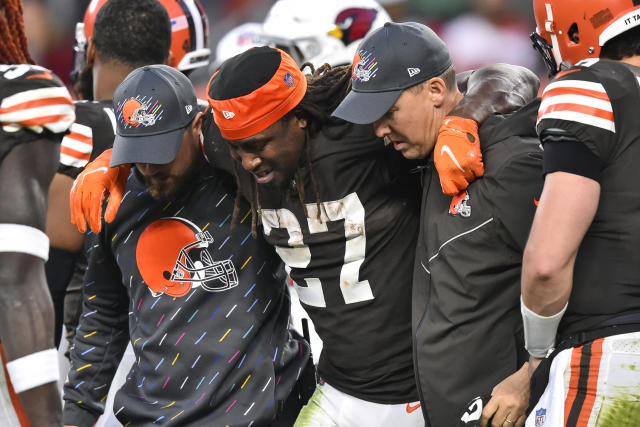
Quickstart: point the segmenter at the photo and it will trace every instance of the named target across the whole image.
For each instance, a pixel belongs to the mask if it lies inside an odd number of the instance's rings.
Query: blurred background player
[[[113,144],[115,122],[111,99],[115,89],[132,70],[142,65],[163,63],[174,66],[186,74],[208,64],[210,52],[208,48],[208,21],[200,4],[192,0],[166,0],[135,2],[118,2],[97,19],[107,0],[93,0],[87,8],[83,22],[76,25],[76,35],[74,69],[71,74],[73,86],[78,97],[87,101],[76,102],[76,121],[62,142],[59,169],[51,185],[47,224],[47,232],[51,241],[50,259],[46,266],[48,282],[54,303],[56,346],[59,342],[64,318],[68,343],[72,342],[80,311],[81,291],[80,286],[86,265],[83,235],[70,223],[68,197],[73,181],[87,163]],[[170,28],[165,24],[170,21]]]
[[[532,379],[532,405],[526,426],[633,426],[640,420],[640,374],[636,368],[640,362],[640,208],[640,194],[636,186],[640,178],[640,123],[637,118],[640,106],[640,3],[633,0],[534,0],[537,30],[533,37],[555,77],[544,90],[538,117],[537,130],[544,148],[544,186],[524,255],[522,279],[522,311],[526,343],[532,365],[540,364]]]
[[[1,128],[0,133],[0,277],[0,337],[4,351],[0,404],[0,424],[7,426],[18,425],[11,403],[6,398],[6,383],[11,391],[17,392],[28,418],[18,421],[23,425],[53,427],[61,424],[61,404],[57,381],[60,376],[57,355],[53,341],[53,307],[46,285],[44,267],[48,254],[49,241],[44,233],[48,188],[58,163],[60,141],[75,118],[71,97],[61,81],[46,69],[32,65],[24,33],[22,3],[18,0],[2,0],[0,4],[0,111]],[[12,399],[18,413],[20,404],[16,399]]]
[[[286,52],[301,66],[306,62],[310,62],[316,69],[326,63],[334,66],[350,64],[361,40],[371,31],[391,20],[386,11],[375,0],[331,0],[323,1],[277,0],[266,15],[260,36],[264,44],[279,48]]]

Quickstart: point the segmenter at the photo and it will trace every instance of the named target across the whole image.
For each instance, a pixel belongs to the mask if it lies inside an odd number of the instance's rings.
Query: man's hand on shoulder
[[[449,195],[455,195],[466,189],[471,182],[484,174],[484,168],[478,133],[478,124],[473,120],[455,116],[446,116],[442,123],[434,150],[434,162],[438,172],[443,192]]]
[[[92,162],[87,165],[83,171],[76,179],[71,190],[70,197],[71,222],[77,226],[80,232],[86,232],[87,221],[94,234],[100,232],[101,224],[102,205],[106,193],[111,194],[105,212],[105,220],[110,223],[114,219],[123,196],[123,192],[130,170],[130,165],[121,165],[114,168],[109,167],[111,156],[111,149],[104,152]]]

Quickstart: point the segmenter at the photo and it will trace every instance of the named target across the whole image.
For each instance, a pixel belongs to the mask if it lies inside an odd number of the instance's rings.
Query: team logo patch
[[[466,218],[471,216],[471,206],[469,205],[469,201],[470,197],[467,191],[463,191],[452,198],[451,205],[450,203],[449,213],[454,216],[459,215]]]
[[[283,80],[288,87],[291,88],[295,84],[295,80],[293,76],[289,73],[287,72],[284,77]]]
[[[409,75],[409,77],[412,77],[420,73],[420,68],[417,68],[411,67],[406,69]]]
[[[222,110],[223,117],[228,120],[233,118],[235,115],[235,113],[226,110]]]
[[[128,98],[119,104],[117,113],[120,123],[126,127],[149,127],[155,125],[157,121],[162,118],[164,111],[162,104],[150,97],[142,96],[138,96],[134,98]]]
[[[186,295],[194,288],[200,287],[204,290],[210,292],[219,292],[228,290],[238,285],[238,275],[232,260],[228,259],[218,260],[214,259],[215,253],[214,239],[208,231],[204,231],[193,223],[183,218],[173,217],[168,217],[154,221],[143,231],[138,240],[136,250],[136,261],[142,278],[154,297],[164,294],[174,297],[181,297]]]
[[[535,411],[535,426],[538,427],[542,427],[544,424],[546,420],[546,410],[545,408],[541,408]]]
[[[352,78],[354,82],[357,81],[366,82],[375,77],[378,69],[378,63],[373,55],[363,50],[357,52],[354,58],[352,69]]]

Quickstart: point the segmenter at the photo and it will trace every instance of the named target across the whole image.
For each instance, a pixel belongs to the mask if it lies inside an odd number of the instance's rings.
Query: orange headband
[[[307,86],[306,78],[292,58],[283,51],[277,49],[281,55],[281,62],[275,73],[267,83],[247,95],[225,100],[218,100],[211,98],[209,90],[219,71],[212,76],[207,87],[208,101],[212,108],[214,119],[223,137],[230,140],[243,139],[254,135],[264,130],[279,120],[299,104],[306,92]]]

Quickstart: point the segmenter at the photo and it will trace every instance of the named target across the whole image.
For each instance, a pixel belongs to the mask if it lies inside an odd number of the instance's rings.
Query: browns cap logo
[[[146,96],[141,99],[137,97],[127,99],[122,105],[120,113],[121,113],[121,122],[133,127],[137,127],[141,126],[145,127],[152,126],[160,119],[164,111],[161,104],[156,99],[155,101],[151,98],[145,100]]]
[[[128,99],[123,105],[122,110],[123,120],[128,124],[132,126],[138,126],[139,123],[132,119],[136,114],[137,110],[138,112],[141,106],[142,108],[142,103],[136,99]]]

